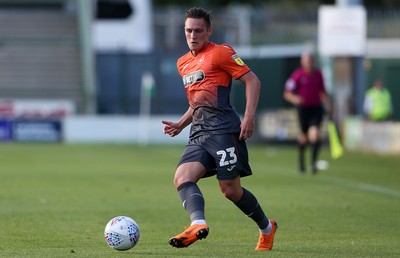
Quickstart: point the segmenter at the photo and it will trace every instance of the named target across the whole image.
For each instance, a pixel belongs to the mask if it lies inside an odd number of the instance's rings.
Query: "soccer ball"
[[[128,250],[132,248],[138,243],[140,236],[140,230],[138,225],[132,218],[125,216],[117,216],[109,221],[105,227],[104,236],[107,244],[114,249],[121,251]]]
[[[321,170],[325,170],[328,169],[329,165],[329,163],[327,161],[323,160],[318,160],[316,163],[316,165],[317,169]]]

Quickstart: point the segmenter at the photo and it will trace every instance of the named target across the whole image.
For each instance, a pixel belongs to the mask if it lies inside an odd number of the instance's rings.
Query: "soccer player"
[[[298,135],[299,155],[299,169],[301,173],[305,173],[305,150],[308,143],[310,144],[312,149],[311,162],[311,167],[313,175],[317,172],[316,162],[319,154],[320,146],[320,127],[324,113],[324,106],[329,114],[332,112],[331,103],[328,95],[325,89],[323,77],[321,71],[314,66],[314,61],[313,56],[309,53],[303,53],[301,57],[301,67],[295,70],[285,84],[284,97],[290,103],[297,107],[300,130],[300,134]]]
[[[216,175],[221,190],[225,197],[231,201],[245,214],[255,221],[260,231],[259,240],[255,249],[268,251],[272,249],[277,226],[276,222],[267,218],[256,198],[252,193],[241,186],[240,178],[252,174],[248,161],[248,153],[245,140],[251,137],[255,124],[255,115],[260,89],[260,80],[240,58],[230,46],[226,44],[219,45],[209,41],[213,31],[211,24],[210,14],[202,8],[193,7],[186,12],[184,29],[187,43],[190,51],[177,60],[177,69],[182,77],[189,104],[188,110],[177,122],[163,121],[163,132],[173,137],[180,133],[185,127],[191,124],[190,134],[188,143],[178,163],[174,179],[174,184],[184,207],[191,220],[191,224],[184,232],[173,237],[169,241],[170,245],[178,248],[187,247],[198,240],[206,238],[209,232],[209,228],[205,218],[205,200],[196,182],[202,178]],[[236,110],[230,105],[230,95],[232,78],[237,79],[246,85],[246,108],[242,122]]]

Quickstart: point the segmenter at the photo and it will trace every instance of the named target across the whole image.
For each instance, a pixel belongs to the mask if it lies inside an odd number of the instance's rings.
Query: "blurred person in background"
[[[173,237],[169,241],[170,245],[177,248],[187,247],[198,240],[206,238],[209,232],[209,228],[205,218],[205,201],[197,183],[202,178],[216,175],[221,192],[243,212],[257,224],[259,229],[259,240],[255,250],[268,251],[272,249],[277,225],[275,221],[268,219],[256,198],[251,192],[241,186],[241,177],[250,176],[252,172],[248,160],[248,154],[246,140],[252,136],[255,123],[255,114],[260,92],[260,80],[240,58],[230,46],[226,44],[219,45],[209,41],[212,31],[210,15],[205,9],[193,7],[186,12],[184,29],[187,43],[190,51],[178,59],[177,66],[180,75],[182,76],[189,104],[189,108],[177,122],[163,121],[163,132],[173,137],[180,133],[185,127],[191,124],[190,134],[188,143],[178,163],[174,178],[174,183],[181,201],[191,220],[191,224],[184,232]],[[230,94],[232,82],[232,78],[239,80],[246,86],[246,108],[242,122],[237,112],[230,104]],[[225,214],[221,214],[222,220]]]
[[[305,156],[306,148],[309,143],[311,146],[311,170],[313,174],[317,174],[317,167],[316,165],[320,149],[320,127],[325,111],[332,115],[332,108],[330,98],[326,92],[323,77],[321,72],[314,64],[314,58],[312,54],[307,52],[302,54],[300,62],[301,63],[301,67],[295,70],[286,82],[283,95],[285,99],[297,108],[300,131],[298,137],[298,141],[299,155],[298,159],[299,171],[304,174],[306,169]]]
[[[377,79],[374,83],[372,87],[366,91],[364,101],[363,108],[365,116],[370,120],[375,121],[382,121],[387,120],[391,117],[392,113],[392,106],[391,95],[389,91],[385,88],[381,80]]]

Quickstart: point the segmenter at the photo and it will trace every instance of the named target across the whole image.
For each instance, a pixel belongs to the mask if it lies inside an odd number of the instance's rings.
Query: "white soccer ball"
[[[138,225],[132,218],[125,216],[117,216],[109,221],[105,227],[104,236],[107,244],[114,249],[121,251],[128,250],[132,248],[138,243],[140,236],[140,230]]]
[[[329,165],[329,163],[327,161],[323,160],[318,160],[316,164],[317,169],[320,170],[324,170],[328,169]]]

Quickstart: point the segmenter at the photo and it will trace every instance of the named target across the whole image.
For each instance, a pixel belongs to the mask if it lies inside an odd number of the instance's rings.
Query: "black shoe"
[[[315,163],[312,167],[312,174],[315,175],[317,174],[318,170],[316,165]]]
[[[302,174],[306,173],[305,172],[305,168],[304,164],[300,164],[299,168],[299,172]]]

